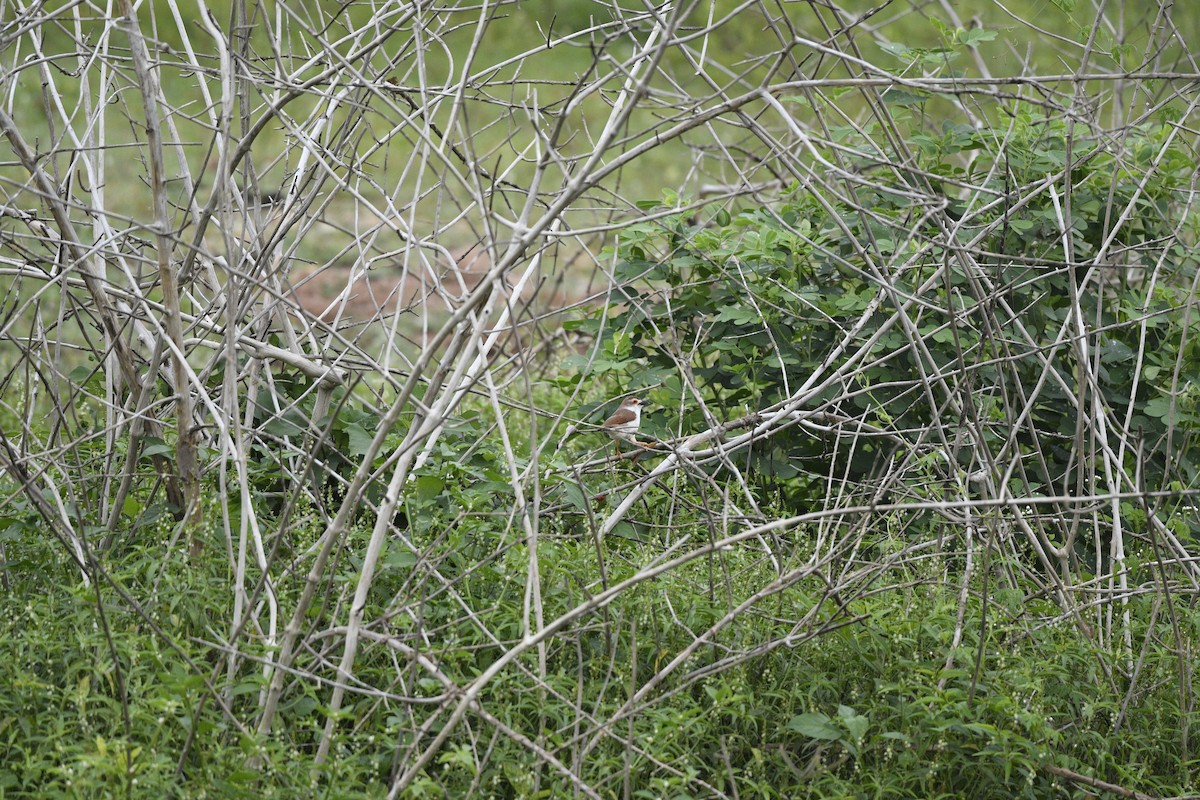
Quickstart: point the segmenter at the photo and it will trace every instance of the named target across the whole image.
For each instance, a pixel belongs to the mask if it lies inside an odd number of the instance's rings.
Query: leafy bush
[[[214,4],[201,20],[162,0],[95,15],[88,4],[29,4],[6,25],[0,261],[0,658],[0,797],[1063,797],[1188,791],[1193,764],[1191,643],[1197,635],[1193,433],[1197,424],[1194,116],[1181,63],[1196,20],[1153,5],[1007,2],[964,22],[949,3],[635,4]],[[592,424],[626,392],[650,393],[641,448],[610,458]],[[306,306],[297,283],[318,276],[346,302],[366,291],[357,321]],[[1037,55],[1024,56],[981,20],[1023,14]],[[629,199],[677,182],[698,193],[695,202],[672,191],[639,209]]]
[[[686,433],[709,427],[701,408],[692,402],[679,370],[685,364],[705,401],[728,419],[803,395],[807,411],[818,419],[855,423],[879,434],[843,456],[834,436],[798,426],[746,451],[743,461],[772,486],[785,485],[794,510],[824,495],[827,460],[837,452],[851,481],[866,486],[887,462],[916,452],[954,460],[965,473],[985,469],[999,480],[1018,451],[1010,480],[1017,493],[1052,494],[1075,490],[1078,418],[1098,402],[1112,429],[1141,443],[1122,448],[1131,473],[1137,458],[1148,487],[1196,486],[1197,464],[1191,445],[1200,397],[1189,366],[1200,354],[1200,316],[1189,312],[1196,270],[1194,216],[1176,214],[1191,179],[1192,162],[1166,125],[1145,124],[1115,152],[1081,125],[1018,114],[1006,131],[947,124],[939,134],[911,131],[912,170],[886,168],[868,140],[847,132],[839,152],[822,154],[859,179],[840,199],[813,193],[801,183],[781,205],[702,215],[668,212],[687,201],[673,196],[649,207],[661,217],[621,233],[616,277],[626,285],[624,309],[610,323],[663,407],[683,409],[677,426]],[[928,495],[928,470],[916,470],[890,493]],[[831,354],[863,348],[857,363],[829,380]],[[1045,181],[1070,161],[1069,192]],[[894,314],[901,320],[880,336],[879,323]],[[814,375],[820,390],[801,391]]]

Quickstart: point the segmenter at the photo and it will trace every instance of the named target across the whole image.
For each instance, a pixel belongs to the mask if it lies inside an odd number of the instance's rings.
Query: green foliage
[[[1142,686],[1150,687],[1126,714],[1120,737],[1110,733],[1124,700],[1124,686],[1110,684],[1101,666],[1112,660],[1065,624],[1041,629],[1036,645],[1025,637],[1037,614],[1052,610],[1037,600],[1001,592],[983,634],[982,669],[974,680],[981,599],[970,599],[962,643],[950,649],[957,603],[936,562],[884,576],[873,592],[842,606],[822,598],[821,582],[803,583],[779,598],[777,613],[742,615],[634,706],[637,711],[607,737],[575,739],[580,702],[591,718],[607,719],[631,702],[631,687],[653,675],[734,605],[771,580],[772,567],[753,549],[720,554],[718,565],[699,561],[627,593],[549,642],[544,689],[532,691],[526,671],[536,669],[536,658],[499,675],[480,697],[485,707],[519,730],[542,731],[541,744],[567,763],[586,746],[579,777],[607,797],[620,797],[625,772],[640,796],[713,796],[713,790],[752,796],[1073,797],[1072,789],[1044,769],[1051,764],[1162,794],[1180,794],[1181,740],[1165,735],[1183,715],[1169,678],[1175,658],[1161,633],[1148,639]],[[3,598],[1,636],[7,664],[0,685],[0,784],[6,797],[283,797],[335,791],[338,797],[375,797],[385,792],[397,744],[410,745],[414,714],[435,713],[435,706],[401,706],[362,697],[342,712],[356,724],[337,739],[329,765],[315,769],[310,758],[325,721],[324,691],[305,681],[286,694],[275,735],[260,741],[232,722],[211,695],[210,684],[221,688],[235,717],[254,708],[262,684],[260,671],[249,664],[232,683],[225,678],[224,657],[203,644],[230,610],[218,564],[186,567],[131,557],[114,566],[110,583],[95,590],[26,574]],[[516,550],[491,558],[468,551],[456,589],[478,616],[462,616],[451,603],[427,603],[425,625],[440,632],[428,655],[456,683],[473,679],[506,650],[479,631],[520,637],[525,558]],[[536,770],[531,752],[503,736],[492,739],[484,758],[468,725],[453,735],[411,793],[461,796],[477,785],[500,797],[570,793],[570,784],[554,772]],[[542,549],[546,614],[558,615],[584,599],[596,568],[594,548],[563,541]],[[785,608],[814,609],[826,631],[722,666],[726,655],[790,637]],[[369,648],[357,664],[356,680],[383,686],[396,673],[385,648]],[[431,544],[422,557],[449,570],[448,555],[463,539]],[[1151,619],[1152,597],[1134,597],[1129,608],[1136,619]],[[619,581],[637,569],[616,551],[610,580]],[[423,676],[407,692],[436,696],[442,684]],[[394,636],[404,637],[420,628],[403,614],[392,619]],[[416,574],[410,559],[388,560],[402,582]],[[150,602],[131,609],[112,588],[118,586]],[[96,624],[97,603],[103,604],[108,631]],[[712,583],[712,566],[731,578]],[[248,768],[255,754],[266,766]]]
[[[157,563],[132,559],[112,580],[149,598],[154,583],[163,593],[143,609],[144,615],[135,613],[107,586],[89,590],[61,576],[31,573],[5,594],[4,621],[0,633],[7,664],[0,685],[0,789],[6,797],[258,796],[249,786],[238,787],[233,778],[244,755],[232,726],[204,702],[206,650],[188,638],[212,636],[205,614],[227,610],[213,600],[224,595],[210,576],[176,568],[156,577]],[[180,762],[191,729],[198,731],[193,751]],[[180,791],[177,767],[183,767],[193,789]],[[104,603],[104,618],[97,617],[97,601]]]
[[[569,797],[579,792],[544,753],[604,797],[1088,797],[1049,769],[1053,766],[1165,796],[1189,791],[1191,695],[1182,656],[1200,629],[1194,610],[1172,599],[1144,505],[1121,503],[1133,590],[1102,598],[1102,581],[1061,588],[1086,619],[1064,615],[1040,563],[978,539],[968,571],[961,523],[897,510],[781,529],[771,540],[699,555],[571,618],[582,603],[729,530],[826,506],[830,475],[864,495],[885,461],[909,459],[892,496],[937,499],[986,453],[1011,445],[1020,457],[1010,487],[1037,494],[1072,485],[1077,417],[1069,402],[1094,364],[1099,405],[1138,435],[1125,466],[1155,486],[1194,488],[1198,465],[1190,444],[1200,421],[1193,217],[1185,211],[1195,160],[1172,136],[1180,127],[1147,117],[1115,151],[1101,131],[1007,107],[1004,128],[936,121],[933,97],[893,88],[881,96],[899,129],[844,124],[804,167],[847,177],[820,197],[798,184],[777,205],[695,210],[673,191],[642,206],[657,218],[621,230],[611,313],[596,310],[566,327],[595,337],[594,348],[569,354],[525,397],[530,415],[496,414],[470,396],[405,486],[361,612],[365,632],[349,680],[336,667],[387,473],[414,416],[403,416],[372,463],[361,464],[383,418],[363,386],[323,396],[304,374],[276,366],[250,412],[247,486],[208,452],[204,549],[186,560],[150,458],[174,456],[171,440],[146,439],[119,515],[101,514],[123,447],[111,454],[97,403],[105,379],[99,359],[69,369],[61,430],[49,435],[28,407],[4,422],[25,454],[50,441],[79,480],[61,479],[63,517],[85,547],[85,582],[70,546],[49,536],[32,490],[5,473],[0,521],[0,797],[378,797],[442,731],[447,736],[405,797]],[[602,545],[587,534],[652,458],[588,471],[580,443],[540,453],[542,412],[599,410],[591,398],[634,389],[679,416],[648,414],[645,434],[707,429],[696,395],[728,419],[791,399],[816,375],[804,409],[869,431],[848,453],[834,433],[795,426],[718,464],[691,465],[653,487]],[[994,29],[939,26],[881,44],[893,70],[948,75],[994,41]],[[313,589],[270,736],[257,733],[270,664],[287,615]],[[582,30],[593,8],[567,0],[498,9],[502,29]],[[319,574],[307,573],[347,479],[362,466],[379,472]],[[234,578],[232,525],[248,490],[271,565]],[[457,20],[420,81],[433,87],[456,45],[474,35],[477,10],[430,11]],[[943,431],[951,397],[979,420],[983,439],[958,449],[923,434]],[[462,691],[520,647],[525,649],[481,689],[458,726],[445,728]],[[1077,545],[1073,569],[1103,573],[1107,530]],[[581,46],[556,64],[555,75],[593,70],[597,54]],[[508,39],[480,50],[473,74],[527,45]],[[541,87],[539,113],[560,114],[570,80]],[[1191,543],[1200,525],[1193,514],[1165,515],[1173,533]],[[539,649],[524,646],[537,618],[563,621]],[[712,47],[709,64],[753,62],[740,46]],[[761,34],[763,16],[747,12],[729,23],[742,37]],[[1086,353],[1061,333],[1081,317],[1090,326]],[[1098,45],[1117,64],[1133,51],[1101,34]],[[331,29],[371,9],[351,3],[328,20]],[[821,4],[794,4],[781,13],[809,23]],[[496,87],[532,64],[515,61],[486,82]],[[939,547],[890,561],[930,533]],[[852,357],[857,371],[835,382],[822,376]],[[314,756],[328,724],[336,732],[323,765]],[[250,34],[263,53],[278,50],[261,24]],[[384,77],[410,39],[380,55]],[[808,110],[840,96],[785,98]],[[609,111],[603,80],[585,101]],[[532,512],[540,539],[532,549],[522,526]],[[348,690],[336,713],[329,701],[335,681]],[[466,91],[452,107],[455,120],[475,101]],[[471,142],[483,162],[495,153],[485,138]],[[324,88],[293,109],[302,120]],[[205,372],[213,398],[226,376]],[[581,376],[594,380],[582,402],[576,392]],[[679,65],[699,82],[693,53]],[[1090,276],[1080,265],[1104,253]]]
[[[831,385],[811,399],[810,408],[854,417],[880,431],[896,431],[889,444],[865,441],[853,456],[848,475],[863,480],[907,435],[940,419],[948,402],[970,398],[986,433],[986,450],[999,452],[1010,432],[1001,421],[1018,420],[1018,444],[1025,455],[1016,476],[1030,492],[1050,492],[1069,478],[1076,416],[1070,402],[1080,377],[1075,330],[1073,296],[1078,293],[1078,315],[1089,327],[1086,356],[1099,368],[1101,402],[1121,421],[1127,412],[1147,443],[1144,473],[1151,486],[1196,485],[1198,464],[1191,446],[1200,398],[1184,365],[1195,362],[1200,316],[1186,313],[1197,262],[1186,241],[1196,232],[1194,218],[1176,219],[1176,200],[1191,181],[1192,161],[1183,146],[1165,147],[1170,129],[1148,123],[1113,153],[1085,127],[1019,113],[1005,134],[948,123],[933,131],[917,126],[909,137],[916,160],[912,172],[877,169],[869,140],[846,138],[843,167],[872,171],[872,180],[855,188],[852,198],[817,197],[799,185],[783,205],[696,217],[670,214],[622,232],[616,276],[625,281],[626,308],[611,321],[639,370],[673,373],[680,361],[688,363],[707,401],[730,417],[791,398],[812,375],[825,376],[831,354],[862,352],[863,367],[850,385]],[[821,482],[830,445],[799,428],[748,455],[749,466],[775,481],[812,467]],[[680,405],[686,393],[680,381],[661,380],[653,398],[668,409]],[[1044,180],[1070,163],[1070,192],[1046,190]],[[1038,401],[1028,416],[1011,388],[1040,386]],[[695,404],[684,402],[683,431],[707,427]],[[798,500],[824,489],[791,479],[791,495]],[[876,338],[880,321],[897,312],[903,320]],[[945,214],[928,213],[916,199],[945,206]],[[1064,380],[1040,381],[1048,363]],[[966,447],[956,458],[968,469],[974,454]],[[919,388],[938,375],[932,394]],[[669,318],[673,334],[664,336],[661,324]],[[1101,256],[1091,271],[1079,267]],[[968,194],[952,187],[978,186]]]

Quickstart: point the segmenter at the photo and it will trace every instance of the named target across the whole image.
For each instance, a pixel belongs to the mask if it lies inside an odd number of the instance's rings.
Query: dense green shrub
[[[648,207],[657,218],[621,233],[616,276],[625,283],[624,310],[609,322],[661,406],[682,409],[677,428],[685,433],[708,427],[677,373],[681,363],[690,368],[705,399],[729,418],[787,400],[815,373],[828,374],[827,358],[840,346],[849,354],[870,343],[859,370],[808,398],[805,409],[857,420],[888,435],[858,445],[846,474],[865,482],[891,457],[939,449],[966,471],[989,468],[1002,475],[1014,446],[1022,453],[1012,478],[1017,493],[1052,494],[1074,487],[1073,471],[1086,455],[1075,451],[1077,394],[1089,413],[1094,393],[1115,431],[1139,432],[1141,447],[1126,447],[1127,468],[1141,453],[1147,486],[1195,485],[1198,464],[1190,442],[1200,420],[1194,366],[1200,354],[1200,315],[1189,312],[1196,271],[1194,216],[1180,217],[1194,165],[1168,126],[1146,123],[1116,152],[1084,126],[1019,113],[1005,130],[946,124],[937,135],[918,128],[909,135],[912,169],[891,168],[870,141],[849,130],[828,157],[849,174],[843,196],[818,195],[799,183],[781,205],[702,214],[670,213],[685,201],[674,196]],[[821,494],[832,442],[798,426],[745,453],[744,460],[774,485],[782,478],[795,502]],[[902,320],[873,341],[880,324],[903,306]],[[983,439],[960,435],[973,422]],[[1076,310],[1088,333],[1079,337]],[[1070,163],[1067,176],[1046,185]],[[929,475],[913,472],[913,485]]]
[[[626,773],[636,796],[711,797],[701,785],[763,797],[1077,797],[1071,786],[1046,770],[1047,764],[1174,795],[1184,753],[1178,736],[1180,696],[1171,683],[1174,655],[1161,642],[1149,648],[1145,664],[1147,689],[1133,706],[1104,672],[1111,659],[1068,626],[1044,627],[1033,640],[1028,625],[1054,607],[1009,591],[999,593],[980,649],[980,598],[971,598],[963,640],[952,649],[957,589],[944,583],[938,562],[882,575],[875,592],[841,606],[800,585],[732,625],[640,701],[612,739],[579,724],[579,713],[606,719],[629,703],[631,686],[654,674],[733,604],[771,580],[771,565],[751,550],[721,554],[717,567],[732,579],[710,583],[712,565],[701,561],[623,595],[605,611],[555,639],[549,648],[545,687],[530,686],[537,659],[529,658],[494,681],[481,698],[485,708],[517,730],[539,732],[541,744],[568,764],[585,753],[579,777],[606,796],[620,796]],[[388,783],[397,746],[408,746],[415,708],[383,698],[357,698],[343,713],[355,722],[335,744],[336,759],[317,771],[310,759],[324,722],[323,691],[303,681],[289,695],[274,736],[262,741],[229,717],[207,687],[223,670],[223,657],[204,643],[222,636],[212,622],[230,615],[221,574],[130,557],[96,590],[73,585],[66,570],[36,578],[29,572],[5,595],[0,636],[9,659],[0,684],[0,788],[6,797],[282,797],[334,789],[337,797],[377,797]],[[466,682],[505,650],[480,635],[479,625],[508,636],[520,636],[522,558],[514,553],[463,572],[456,585],[481,616],[464,618],[447,602],[428,602],[428,628],[439,632],[433,656],[451,680]],[[460,795],[478,786],[500,797],[569,793],[571,785],[505,736],[492,737],[481,760],[472,718],[413,787],[412,796]],[[548,616],[578,603],[596,566],[592,548],[563,542],[544,548]],[[252,669],[232,688],[230,711],[251,720],[261,681]],[[386,686],[395,674],[385,650],[371,650],[358,664],[357,679]],[[789,609],[814,609],[827,631],[789,644]],[[632,574],[618,547],[612,554],[612,581]],[[1130,606],[1135,618],[1147,619],[1154,599],[1146,596]],[[117,588],[152,599],[137,610],[127,605]],[[436,694],[441,687],[424,679],[409,691]],[[414,565],[396,563],[388,568],[402,581]],[[412,623],[399,616],[393,630],[402,637]],[[256,753],[267,766],[257,771],[247,765]],[[1111,733],[1119,715],[1124,717],[1119,737]],[[751,659],[735,657],[770,644]]]

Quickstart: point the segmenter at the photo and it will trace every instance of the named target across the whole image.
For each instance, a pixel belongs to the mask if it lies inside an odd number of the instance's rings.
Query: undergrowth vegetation
[[[1170,3],[987,4],[967,20],[951,4],[806,4],[413,6],[384,0],[338,7],[232,2],[192,15],[161,1],[117,4],[118,21],[86,2],[0,9],[0,132],[8,146],[0,180],[0,798],[586,797],[593,798],[1051,798],[1186,796],[1195,781],[1195,677],[1200,399],[1194,70],[1187,26]],[[612,445],[601,423],[629,395],[646,401],[635,440]],[[339,283],[318,310],[298,290],[315,274]],[[386,286],[365,319],[353,299]]]
[[[1072,796],[1056,766],[1174,795],[1186,787],[1186,750],[1162,732],[1186,726],[1172,648],[1145,625],[1156,618],[1157,598],[1144,593],[1129,602],[1136,638],[1153,640],[1140,654],[1140,689],[1119,678],[1121,654],[1093,644],[1046,599],[1021,586],[988,590],[977,577],[960,597],[964,568],[928,545],[928,557],[897,569],[890,560],[847,562],[865,573],[856,593],[832,593],[818,580],[793,579],[700,643],[695,637],[780,577],[758,549],[711,553],[638,586],[554,637],[541,673],[534,653],[517,660],[480,695],[481,713],[446,741],[437,760],[408,790],[410,796],[562,796],[576,778],[607,797],[632,786],[644,797],[709,796],[737,791],[761,797],[827,796],[1024,797]],[[286,797],[328,791],[339,797],[379,797],[412,739],[414,710],[481,674],[520,638],[524,567],[516,553],[498,553],[451,534],[424,552],[454,585],[454,600],[422,586],[421,567],[406,559],[386,560],[378,581],[379,607],[367,611],[396,642],[407,641],[418,626],[381,606],[427,592],[423,657],[438,664],[437,674],[396,675],[397,650],[375,647],[356,664],[355,682],[379,687],[341,710],[344,730],[327,765],[314,769],[311,758],[327,717],[320,684],[296,681],[272,738],[261,740],[234,721],[252,712],[266,684],[253,671],[219,691],[225,671],[213,624],[233,611],[219,566],[127,558],[112,566],[107,587],[81,588],[47,546],[8,564],[19,575],[10,597],[37,598],[9,604],[2,630],[8,656],[4,682],[5,793],[10,796]],[[602,571],[592,546],[557,541],[541,553],[545,615],[555,618],[602,589],[585,578]],[[606,552],[608,583],[631,579],[660,549],[622,541]],[[574,775],[572,780],[530,759],[528,747],[498,731],[531,731]],[[786,545],[799,557],[810,551],[817,533],[800,527]],[[873,543],[881,553],[912,550],[910,539],[902,534]],[[587,719],[612,719],[614,736],[598,731]],[[459,602],[479,610],[472,620],[449,608]]]

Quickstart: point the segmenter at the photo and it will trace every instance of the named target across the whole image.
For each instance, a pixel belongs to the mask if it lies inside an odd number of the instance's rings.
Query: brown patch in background
[[[423,302],[440,309],[446,308],[443,298],[436,293],[426,274],[412,270],[406,274],[402,271],[374,267],[352,278],[355,269],[346,266],[330,265],[317,270],[299,271],[290,276],[290,293],[292,298],[306,314],[328,323],[339,317],[345,321],[364,322],[402,312]],[[476,288],[491,266],[490,258],[482,248],[472,247],[451,251],[468,292]],[[456,297],[460,292],[458,280],[447,270],[442,270],[440,277],[449,294]],[[345,292],[345,300],[337,299]]]

